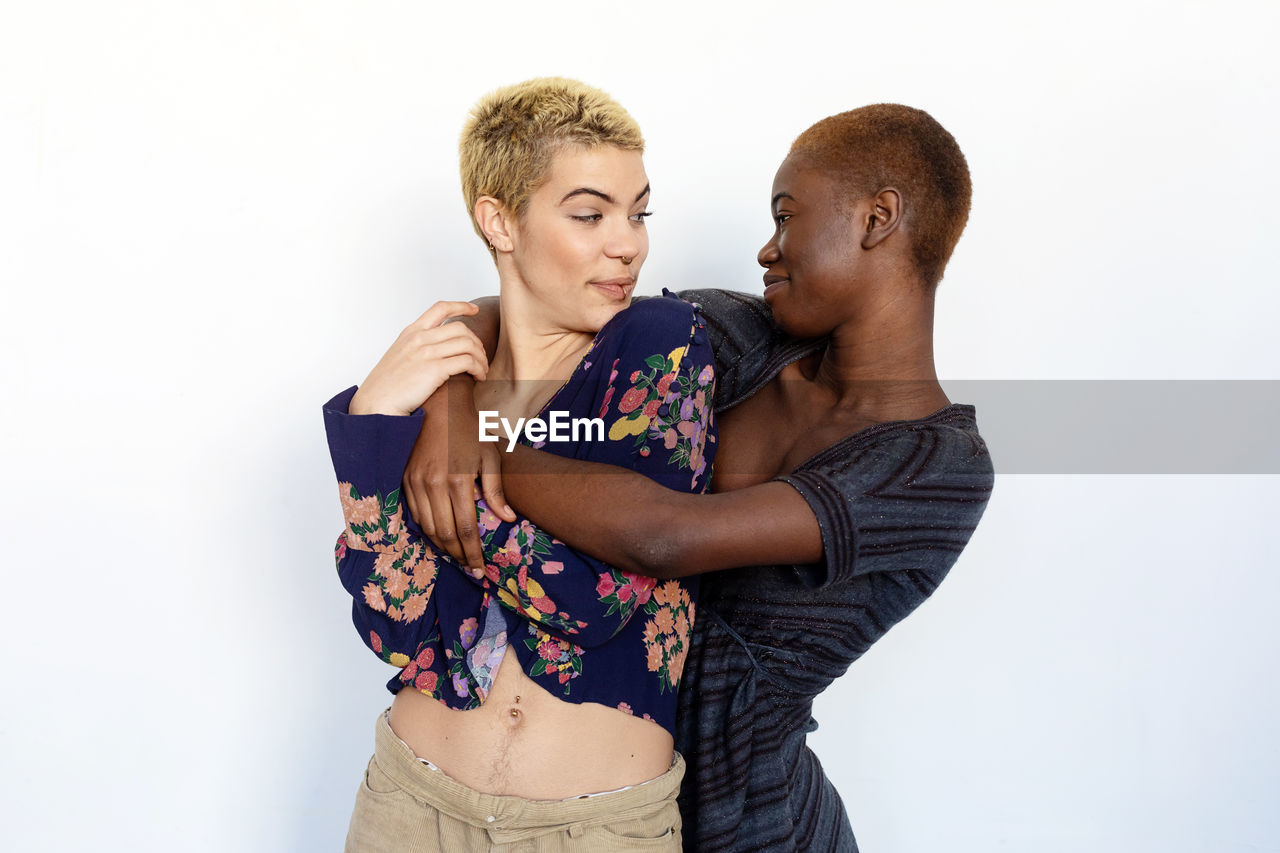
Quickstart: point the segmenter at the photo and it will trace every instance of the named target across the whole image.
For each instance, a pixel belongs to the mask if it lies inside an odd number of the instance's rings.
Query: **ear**
[[[510,252],[513,248],[513,217],[502,202],[491,196],[482,196],[477,199],[473,213],[475,220],[488,241],[492,250],[496,252]]]
[[[901,194],[894,188],[888,187],[879,191],[870,201],[870,207],[863,220],[864,233],[861,242],[862,248],[867,251],[877,245],[897,230],[901,222],[902,208]]]

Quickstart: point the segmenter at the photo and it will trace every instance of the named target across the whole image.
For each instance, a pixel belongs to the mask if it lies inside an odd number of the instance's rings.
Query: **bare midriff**
[[[484,793],[546,800],[614,790],[653,779],[669,770],[673,753],[673,737],[658,724],[597,703],[572,703],[561,700],[534,683],[524,673],[512,649],[508,648],[484,704],[472,710],[455,710],[409,687],[397,693],[390,712],[390,727],[418,756],[431,762],[455,780]]]

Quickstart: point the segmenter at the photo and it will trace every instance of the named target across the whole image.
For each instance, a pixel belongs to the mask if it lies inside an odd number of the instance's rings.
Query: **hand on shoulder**
[[[349,412],[355,414],[409,415],[452,375],[467,373],[482,381],[487,374],[488,364],[483,346],[478,337],[461,323],[445,323],[448,318],[471,315],[477,312],[476,306],[469,302],[441,301],[434,305],[401,332],[396,340],[373,369],[352,399]]]

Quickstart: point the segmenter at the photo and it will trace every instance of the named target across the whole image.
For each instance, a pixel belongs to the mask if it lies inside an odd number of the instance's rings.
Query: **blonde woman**
[[[347,850],[535,850],[680,849],[680,820],[676,800],[684,763],[673,751],[675,699],[695,614],[696,582],[654,581],[582,556],[503,507],[481,506],[478,523],[484,554],[469,566],[432,549],[400,496],[402,471],[424,419],[418,408],[449,376],[466,373],[476,378],[475,405],[507,424],[582,420],[587,432],[560,442],[554,430],[524,430],[519,441],[568,457],[623,465],[681,492],[705,492],[716,443],[710,405],[714,384],[711,349],[696,307],[669,295],[626,309],[649,248],[644,222],[650,189],[642,161],[643,140],[633,119],[604,93],[568,79],[538,79],[497,91],[477,104],[460,145],[463,193],[477,232],[493,256],[500,283],[501,332],[491,359],[463,324],[441,322],[475,310],[464,303],[439,303],[403,332],[359,388],[341,393],[325,406],[326,427],[347,525],[335,548],[340,578],[353,597],[353,621],[370,650],[400,670],[388,685],[396,699],[376,723],[375,752],[358,795],[347,841]]]

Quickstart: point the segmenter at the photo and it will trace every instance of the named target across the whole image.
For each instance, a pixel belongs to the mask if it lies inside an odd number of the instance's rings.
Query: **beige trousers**
[[[537,801],[511,796],[487,795],[461,784],[439,770],[422,763],[391,729],[384,714],[378,716],[374,752],[358,792],[346,842],[346,853],[417,851],[532,853],[619,851],[681,851],[681,821],[676,799],[685,768],[678,752],[671,769],[657,778],[621,791],[558,801]]]

